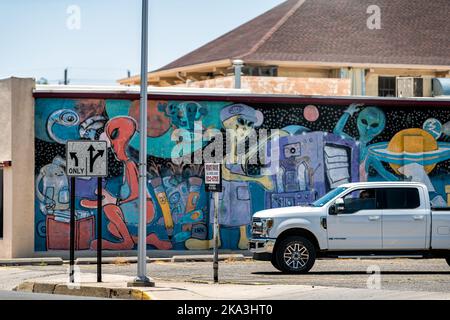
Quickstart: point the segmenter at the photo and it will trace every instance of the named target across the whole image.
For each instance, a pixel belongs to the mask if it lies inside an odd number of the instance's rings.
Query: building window
[[[4,226],[3,219],[4,218],[3,211],[4,211],[3,208],[3,170],[4,169],[0,168],[0,238],[3,238],[3,230]]]
[[[423,97],[423,78],[414,78],[414,97]]]
[[[379,77],[378,86],[378,92],[380,97],[395,97],[396,95],[396,77]]]
[[[275,66],[244,66],[242,70],[243,74],[246,76],[271,77],[277,77],[278,75],[278,68]]]
[[[407,77],[398,77],[397,80],[397,97],[422,97],[423,95],[423,78]]]

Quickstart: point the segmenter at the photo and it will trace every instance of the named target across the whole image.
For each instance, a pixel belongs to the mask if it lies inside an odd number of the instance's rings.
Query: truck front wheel
[[[271,262],[274,268],[275,267],[277,270],[282,271],[283,271],[278,264],[278,262],[277,258],[276,253],[273,253],[271,258]]]
[[[314,245],[306,238],[299,236],[291,236],[282,240],[277,247],[275,254],[276,260],[276,268],[286,273],[307,273],[314,265],[316,257],[316,251]]]

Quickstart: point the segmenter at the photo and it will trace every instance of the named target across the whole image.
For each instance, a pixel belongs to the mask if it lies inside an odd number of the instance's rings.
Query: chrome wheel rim
[[[299,269],[304,267],[307,263],[309,259],[309,252],[308,250],[303,244],[299,243],[293,243],[289,245],[285,248],[284,255],[284,261],[287,266],[292,269]]]

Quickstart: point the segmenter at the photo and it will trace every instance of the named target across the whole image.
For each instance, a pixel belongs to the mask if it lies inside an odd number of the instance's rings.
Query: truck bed
[[[431,237],[431,245],[432,249],[444,249],[448,250],[450,247],[450,207],[442,207],[438,208],[432,208],[432,219],[431,230],[432,228]]]

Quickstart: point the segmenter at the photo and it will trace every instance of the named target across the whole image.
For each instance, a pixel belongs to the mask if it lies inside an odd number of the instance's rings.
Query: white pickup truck
[[[274,267],[283,272],[290,273],[306,273],[312,268],[317,257],[366,256],[385,256],[431,258],[444,258],[450,266],[450,208],[431,208],[428,190],[424,184],[411,182],[367,182],[345,184],[331,191],[308,206],[279,208],[260,211],[253,216],[252,227],[252,237],[249,243],[249,248],[254,254],[254,259],[271,261]]]

